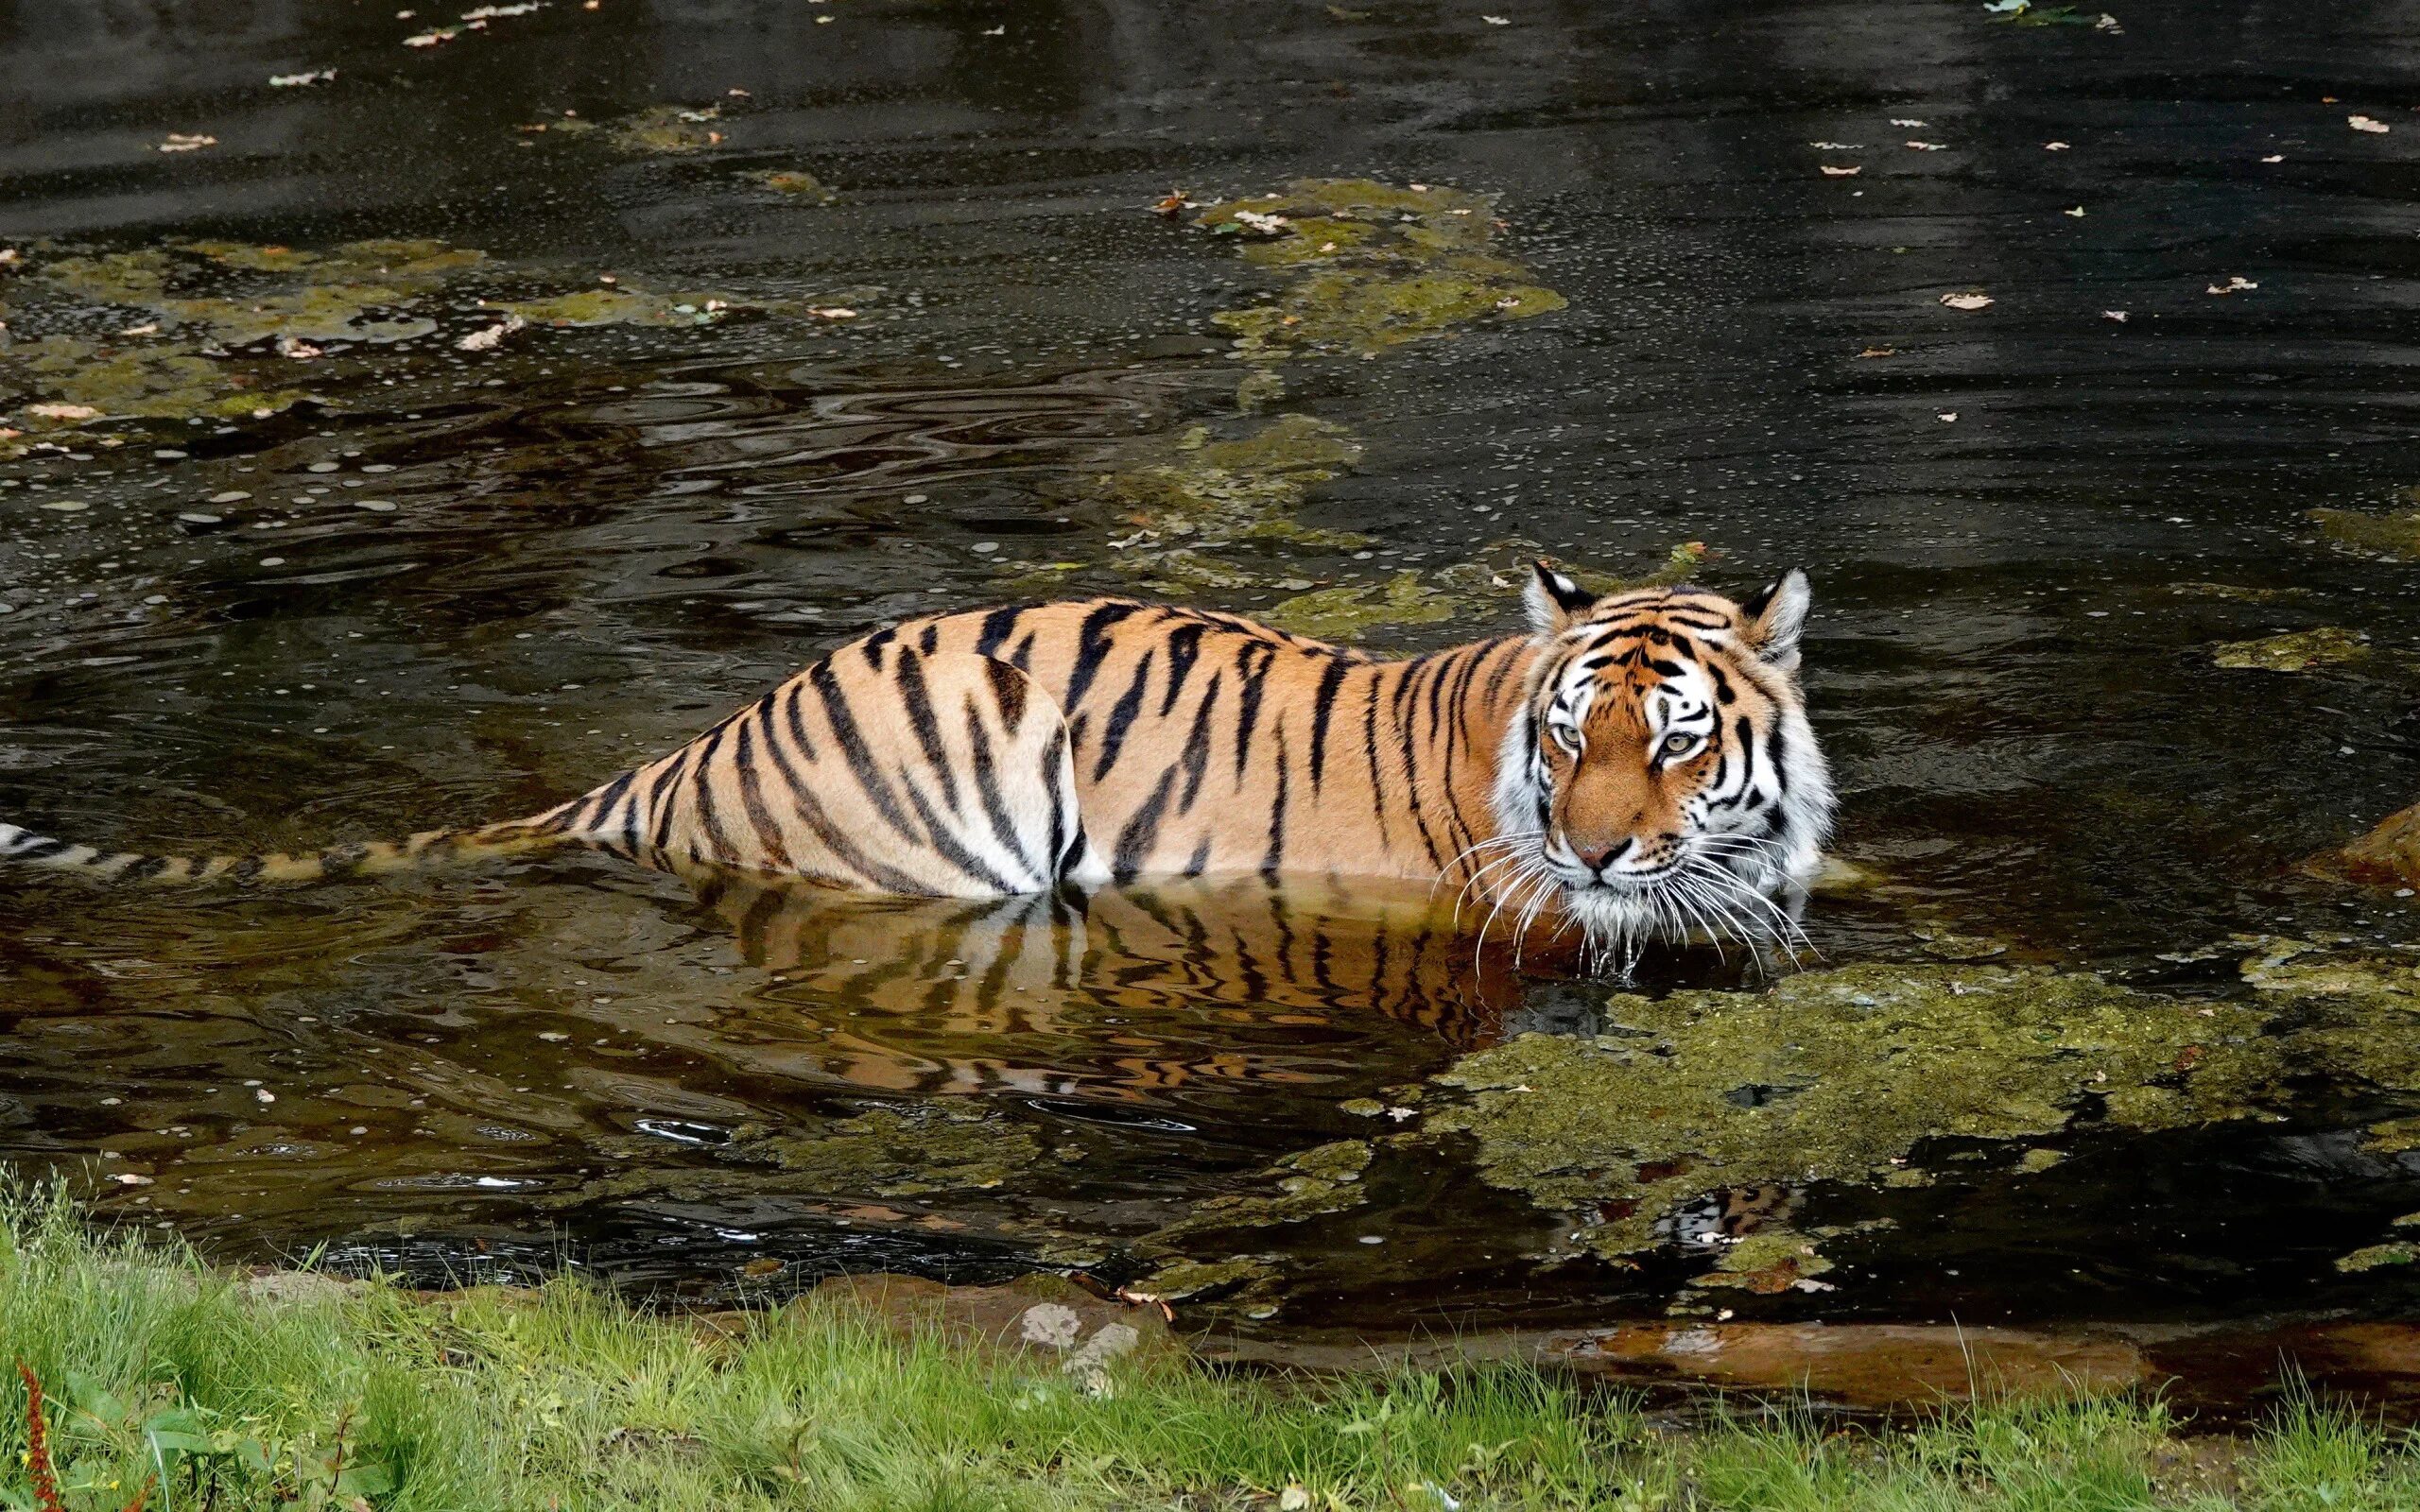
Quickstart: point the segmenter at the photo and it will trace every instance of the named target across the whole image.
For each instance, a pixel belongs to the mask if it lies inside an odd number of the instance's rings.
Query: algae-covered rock
[[[725,137],[718,125],[720,107],[665,104],[648,108],[611,123],[605,129],[609,139],[624,151],[661,154],[692,153],[720,144]]]
[[[2213,662],[2221,667],[2291,673],[2360,661],[2372,654],[2365,635],[2338,627],[2321,627],[2313,629],[2221,644],[2212,649]]]
[[[1135,1241],[1136,1252],[1149,1256],[1177,1255],[1179,1245],[1198,1235],[1271,1227],[1346,1211],[1367,1201],[1359,1182],[1374,1153],[1367,1141],[1343,1141],[1322,1145],[1287,1157],[1258,1174],[1257,1182],[1274,1191],[1227,1194],[1197,1203],[1189,1214]]]
[[[2371,512],[2321,507],[2308,513],[2327,539],[2345,544],[2410,559],[2420,559],[2420,511]]]
[[[218,241],[188,242],[138,250],[60,258],[42,266],[38,276],[62,293],[96,303],[141,308],[178,327],[229,346],[278,339],[313,343],[344,341],[392,342],[434,332],[435,321],[406,311],[412,302],[441,288],[451,278],[486,263],[486,253],[431,239],[381,239],[352,242],[320,251]]]
[[[2350,1275],[2387,1267],[2409,1265],[2420,1260],[2420,1245],[2405,1242],[2392,1242],[2363,1247],[2338,1259],[2334,1263],[2337,1270]]]
[[[2093,976],[2006,968],[1861,965],[1794,975],[1761,994],[1685,991],[1663,1000],[1616,995],[1605,1011],[1616,1032],[1587,1040],[1530,1035],[1465,1058],[1435,1080],[1464,1094],[1428,1112],[1427,1128],[1470,1134],[1483,1178],[1582,1217],[1589,1247],[1612,1256],[1652,1246],[1659,1219],[1697,1194],[1775,1181],[1886,1181],[1927,1138],[2031,1140],[2064,1130],[2086,1108],[2133,1127],[2164,1127],[2243,1115],[2269,1065],[2254,1045],[2267,1016],[2241,1006],[2183,1004],[2114,987]]]
[[[1248,260],[1290,275],[1271,302],[1213,317],[1236,335],[1238,354],[1259,358],[1312,352],[1376,352],[1403,343],[1445,335],[1484,319],[1528,318],[1564,307],[1564,297],[1532,282],[1527,268],[1490,250],[1498,226],[1489,199],[1453,189],[1395,187],[1368,180],[1302,180],[1277,193],[1209,208],[1195,223],[1238,241]]]
[[[1260,616],[1270,625],[1323,641],[1354,643],[1377,628],[1443,622],[1454,618],[1462,607],[1455,597],[1425,585],[1418,571],[1401,571],[1383,584],[1352,584],[1307,592],[1278,603]]]
[[[305,389],[280,385],[256,365],[203,357],[182,342],[114,346],[66,336],[49,336],[0,348],[0,402],[40,397],[43,402],[93,412],[81,417],[31,407],[11,422],[32,431],[110,419],[263,419],[310,396]]]
[[[1352,469],[1363,455],[1360,443],[1340,425],[1299,414],[1286,414],[1243,436],[1214,441],[1204,428],[1187,432],[1161,449],[1157,460],[1142,460],[1097,479],[1094,493],[1124,510],[1148,534],[1128,543],[1130,570],[1150,570],[1155,564],[1150,546],[1171,538],[1187,538],[1196,545],[1254,539],[1340,547],[1359,545],[1366,539],[1350,533],[1313,530],[1293,520],[1291,514],[1314,487]]]

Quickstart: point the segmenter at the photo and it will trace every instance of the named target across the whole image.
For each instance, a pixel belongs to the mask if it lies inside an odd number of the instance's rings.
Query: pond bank
[[[2420,1458],[2404,1436],[2296,1398],[2249,1435],[2213,1436],[2152,1394],[2005,1398],[1876,1426],[1706,1404],[1685,1416],[1651,1414],[1628,1394],[1587,1391],[1525,1364],[1433,1361],[1315,1379],[1242,1376],[1185,1358],[1142,1308],[1084,1303],[1068,1283],[982,1298],[910,1283],[893,1296],[864,1280],[772,1311],[688,1317],[635,1312],[581,1282],[422,1295],[288,1271],[243,1275],[210,1268],[183,1247],[99,1237],[69,1205],[16,1200],[0,1209],[0,1341],[43,1385],[46,1452],[66,1506],[415,1507],[1215,1508],[1972,1505],[2388,1507],[2420,1497]],[[11,1378],[0,1401],[0,1504],[38,1506],[24,1387]]]

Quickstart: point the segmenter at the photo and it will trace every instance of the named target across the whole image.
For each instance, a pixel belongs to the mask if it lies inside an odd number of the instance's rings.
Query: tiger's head
[[[1523,702],[1502,739],[1495,796],[1500,845],[1514,879],[1492,889],[1530,916],[1550,900],[1599,948],[1703,932],[1772,938],[1793,931],[1791,913],[1820,865],[1835,805],[1826,765],[1806,717],[1799,681],[1799,640],[1811,600],[1806,576],[1794,569],[1744,604],[1698,589],[1645,589],[1599,597],[1540,562],[1526,599],[1537,645]]]

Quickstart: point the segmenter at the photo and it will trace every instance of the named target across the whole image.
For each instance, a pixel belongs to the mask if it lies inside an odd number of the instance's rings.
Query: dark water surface
[[[1521,541],[1618,574],[1703,541],[1717,587],[1804,563],[1818,585],[1807,679],[1845,798],[1841,852],[1887,885],[1818,902],[1807,927],[1827,961],[1919,960],[1952,936],[2010,959],[2183,981],[2171,955],[2251,933],[2420,940],[2411,901],[2305,877],[2293,865],[2420,794],[2418,566],[2325,541],[2307,510],[2394,508],[2420,475],[2411,379],[2420,324],[2420,4],[2129,5],[2109,28],[1995,24],[1974,3],[1134,5],[560,1],[417,48],[458,3],[0,3],[0,246],[12,246],[0,373],[0,816],[100,844],[284,850],[530,811],[669,747],[832,645],[907,613],[1037,593],[1152,593],[1261,612],[1308,590],[1410,582],[1437,610],[1372,627],[1372,644],[1416,650],[1514,623],[1487,576]],[[1513,1029],[1583,1022],[1601,990],[1473,959],[1407,895],[1249,886],[1112,894],[1075,913],[772,895],[578,859],[296,892],[141,895],[0,882],[0,1150],[98,1175],[109,1206],[244,1252],[311,1246],[434,1274],[580,1262],[690,1293],[872,1265],[978,1278],[1053,1259],[1119,1280],[1150,1267],[1126,1247],[1301,1149],[1372,1133],[1339,1103],[1390,1094]],[[1739,1298],[1743,1315],[2194,1318],[2301,1308],[2408,1311],[2410,1272],[2334,1269],[2420,1203],[2420,1169],[2360,1136],[2420,1098],[2313,1085],[2267,1120],[2146,1134],[2074,1129],[2052,1171],[1792,1194],[1802,1223],[1892,1219],[1840,1247],[1829,1291]],[[1572,1260],[1558,1220],[1480,1181],[1450,1144],[1372,1167],[1364,1206],[1260,1230],[1242,1246],[1283,1276],[1264,1328],[1658,1314],[1699,1264]],[[1488,197],[1500,274],[1568,302],[1251,365],[1219,324],[1291,276],[1152,201],[1266,194],[1310,176]],[[1237,463],[1219,488],[1273,488],[1283,528],[1173,518],[1131,482],[1282,417],[1359,457],[1316,471]],[[2327,625],[2368,636],[2365,659],[2295,676],[2216,666],[2212,645]],[[1738,985],[1741,963],[1693,951],[1651,967],[1655,987]],[[504,303],[577,296],[527,328],[465,352]],[[1239,413],[1237,381],[1257,365],[1283,380]],[[369,237],[444,244],[332,255]]]

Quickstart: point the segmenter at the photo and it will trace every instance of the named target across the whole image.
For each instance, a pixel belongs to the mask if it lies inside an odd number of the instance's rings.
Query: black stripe
[[[975,647],[976,654],[988,657],[992,655],[1004,641],[1025,610],[1022,607],[1005,606],[992,610],[985,614],[981,622]]]
[[[902,652],[896,675],[912,729],[929,767],[939,775],[945,808],[954,816],[959,812],[960,804],[957,783],[951,768],[952,765],[942,745],[939,727],[919,655]]]
[[[1005,729],[1012,733],[1023,722],[1028,692],[1028,679],[1023,673],[996,661],[986,661],[986,671]]]
[[[756,835],[762,850],[773,868],[786,872],[794,868],[778,825],[764,800],[761,778],[753,751],[752,720],[737,726],[734,759],[744,813]]]
[[[723,830],[717,802],[713,790],[711,766],[731,727],[727,724],[717,728],[707,738],[706,747],[691,771],[692,784],[696,793],[695,807],[699,829],[707,846],[703,859],[721,861],[735,853]],[[697,838],[693,836],[690,849],[693,856],[699,856]]]
[[[1190,857],[1183,874],[1188,877],[1199,877],[1206,870],[1212,848],[1212,840],[1208,835],[1204,835]]]
[[[829,727],[860,786],[876,810],[901,837],[912,844],[922,844],[925,840],[911,828],[890,787],[874,765],[873,755],[853,714],[845,694],[828,662],[818,665],[807,674],[815,686]]]
[[[871,668],[879,673],[883,667],[883,651],[896,637],[896,627],[886,627],[862,642],[860,648]]]
[[[1199,794],[1206,769],[1211,742],[1210,731],[1212,713],[1219,698],[1223,678],[1223,672],[1213,674],[1206,692],[1198,709],[1182,760],[1186,783],[1180,804],[1180,812],[1189,812]]]
[[[931,846],[946,861],[964,874],[985,884],[1000,894],[1013,894],[1022,890],[964,845],[952,828],[943,822],[910,776],[902,772],[901,785],[927,830]]]
[[[1199,657],[1201,642],[1208,627],[1201,622],[1191,622],[1181,627],[1170,634],[1167,641],[1169,678],[1159,712],[1162,718],[1169,714]]]
[[[572,827],[583,833],[596,829],[608,813],[629,789],[636,775],[636,770],[626,770],[596,792],[579,821]]]
[[[1315,695],[1310,735],[1310,772],[1315,798],[1320,791],[1323,776],[1325,747],[1336,699],[1347,668],[1346,662],[1340,659],[1331,661],[1322,674]]]
[[[1114,645],[1109,632],[1118,624],[1139,612],[1139,605],[1111,601],[1094,608],[1085,617],[1079,629],[1076,653],[1063,707],[1071,714],[1076,713]]]
[[[935,654],[938,648],[940,630],[939,621],[929,621],[925,626],[918,639],[918,648],[924,654],[929,656]]]
[[[1276,790],[1266,850],[1261,868],[1263,875],[1273,878],[1281,868],[1285,847],[1290,771],[1287,758],[1286,737],[1281,724],[1273,733],[1276,755]]]
[[[1247,643],[1238,653],[1237,663],[1239,674],[1239,711],[1236,733],[1235,769],[1236,782],[1240,785],[1245,776],[1251,746],[1256,730],[1267,676],[1276,658],[1276,648],[1265,643]],[[1254,652],[1258,653],[1257,665],[1251,665]]]
[[[984,719],[970,700],[966,715],[975,783],[990,827],[1004,850],[1017,861],[1039,883],[1047,879],[1027,851],[1005,807],[997,783],[995,759]]]
[[[1131,818],[1118,836],[1112,864],[1113,872],[1120,882],[1130,882],[1139,874],[1141,862],[1155,845],[1177,770],[1173,765],[1165,771],[1150,798]]]
[[[1370,794],[1383,849],[1392,852],[1392,842],[1377,751],[1377,734],[1380,691],[1384,675],[1374,670],[1367,701],[1363,747],[1368,769]]]
[[[665,844],[671,819],[672,806],[666,799],[667,794],[685,772],[696,749],[695,743],[673,755],[649,789],[646,812],[653,824],[650,843],[659,849]],[[631,837],[634,846],[637,838],[634,829],[640,814],[634,805],[631,816],[633,830]]]
[[[1116,761],[1126,737],[1139,711],[1156,655],[1155,649],[1147,649],[1139,660],[1126,689],[1115,704],[1101,736],[1101,747],[1092,780],[1098,785]]]

